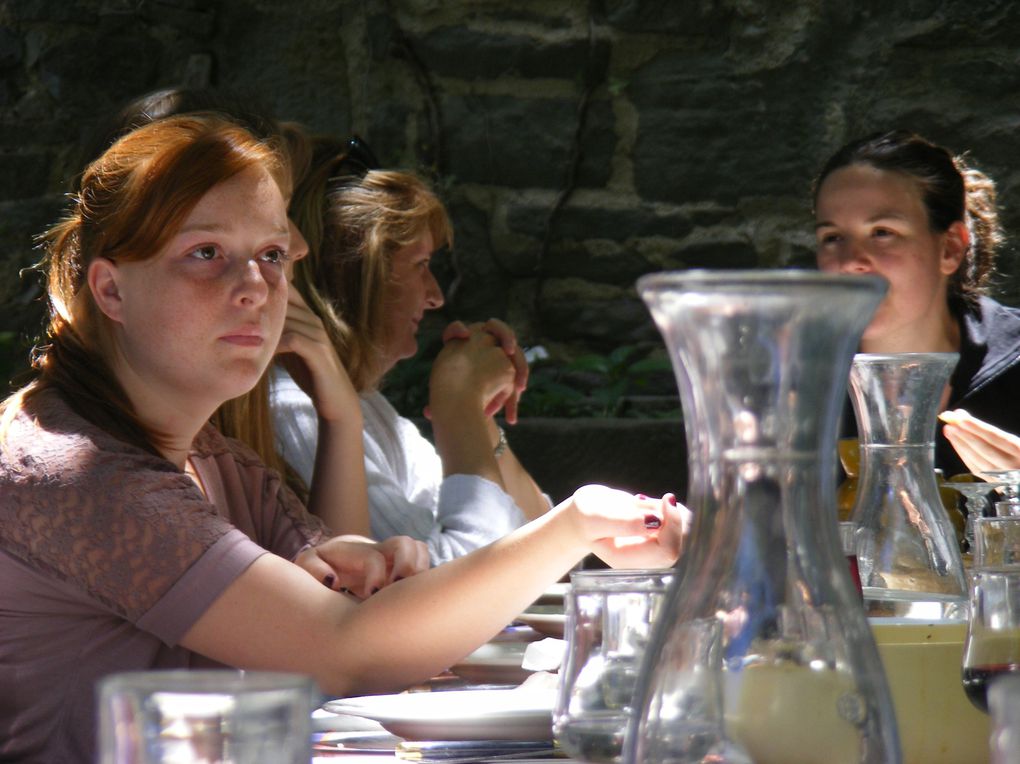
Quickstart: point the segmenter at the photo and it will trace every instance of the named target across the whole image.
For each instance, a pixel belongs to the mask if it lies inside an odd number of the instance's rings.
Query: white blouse
[[[434,566],[488,544],[524,524],[526,518],[512,498],[495,483],[479,476],[458,474],[444,478],[441,461],[435,449],[411,421],[401,416],[379,392],[370,392],[360,397],[364,424],[364,450],[372,535],[379,540],[395,535],[406,535],[426,542]],[[318,418],[311,400],[281,367],[273,366],[270,397],[278,450],[309,486],[314,468],[318,430]]]

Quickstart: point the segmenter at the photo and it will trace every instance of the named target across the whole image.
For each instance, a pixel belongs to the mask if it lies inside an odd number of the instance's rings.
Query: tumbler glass
[[[623,739],[633,707],[632,696],[652,625],[659,612],[666,589],[675,574],[672,569],[658,570],[594,570],[573,572],[567,607],[566,635],[568,643],[566,660],[560,672],[560,687],[554,715],[554,734],[562,746],[571,756],[587,762],[619,763]]]
[[[99,682],[99,759],[102,764],[296,764],[307,764],[311,756],[311,715],[318,693],[310,678],[282,673],[221,670],[195,671],[175,670],[131,672],[112,675]]]
[[[1003,517],[977,517],[974,522],[974,538],[973,561],[974,569],[993,568],[1001,568],[1015,565],[1020,566],[1020,517],[1009,516]]]

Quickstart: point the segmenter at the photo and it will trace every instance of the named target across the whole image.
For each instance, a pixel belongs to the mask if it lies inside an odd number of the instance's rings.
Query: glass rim
[[[973,583],[978,584],[986,581],[990,583],[996,581],[1000,581],[1012,583],[1015,579],[1020,584],[1020,564],[1015,564],[1005,563],[996,565],[986,565],[974,568],[971,573]]]
[[[960,352],[914,352],[892,353],[856,353],[853,357],[854,363],[877,363],[894,361],[900,363],[905,359],[940,361],[959,360]]]
[[[831,286],[850,287],[864,291],[887,290],[888,281],[881,276],[870,274],[834,274],[803,268],[726,269],[696,269],[663,271],[646,274],[637,279],[636,286],[639,291],[678,286],[693,287],[704,285],[716,287],[733,287],[787,284],[792,282],[807,286]]]
[[[315,689],[315,684],[311,677],[293,672],[260,671],[246,671],[226,669],[171,669],[167,670],[145,670],[119,672],[100,678],[98,686],[101,693],[132,691],[197,694],[243,693],[287,690],[291,689],[305,691]]]
[[[623,569],[585,570],[572,572],[570,577],[571,593],[583,591],[618,592],[635,591],[656,591],[666,588],[675,579],[676,571],[670,567],[663,569]]]

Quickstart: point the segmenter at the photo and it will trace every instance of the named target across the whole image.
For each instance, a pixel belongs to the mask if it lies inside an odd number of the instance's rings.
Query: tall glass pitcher
[[[860,446],[860,476],[853,518],[858,527],[856,549],[864,596],[870,614],[938,619],[951,613],[953,604],[960,608],[968,597],[962,561],[954,529],[941,500],[934,472],[934,441],[940,397],[959,357],[957,353],[905,353],[897,354],[857,354],[850,370],[850,391],[858,423]]]
[[[885,292],[885,282],[875,277],[845,277],[804,271],[690,272],[647,275],[637,284],[671,353],[685,414],[691,475],[687,503],[696,516],[688,545],[644,661],[623,755],[628,764],[752,761],[759,764],[898,762],[901,758],[892,704],[877,650],[838,539],[833,476],[837,421],[851,359],[863,329]],[[708,618],[720,621],[717,681],[706,683],[697,653],[683,647],[691,624]]]

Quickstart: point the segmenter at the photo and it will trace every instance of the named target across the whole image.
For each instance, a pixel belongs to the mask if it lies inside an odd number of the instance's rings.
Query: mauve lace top
[[[121,671],[218,665],[178,645],[179,640],[223,591],[260,555],[273,552],[289,560],[328,532],[252,451],[207,425],[194,441],[190,460],[206,492],[204,497],[191,478],[170,462],[121,441],[77,415],[57,393],[44,392],[13,418],[0,451],[0,760],[27,762],[89,761],[95,759],[95,684],[104,675]]]

